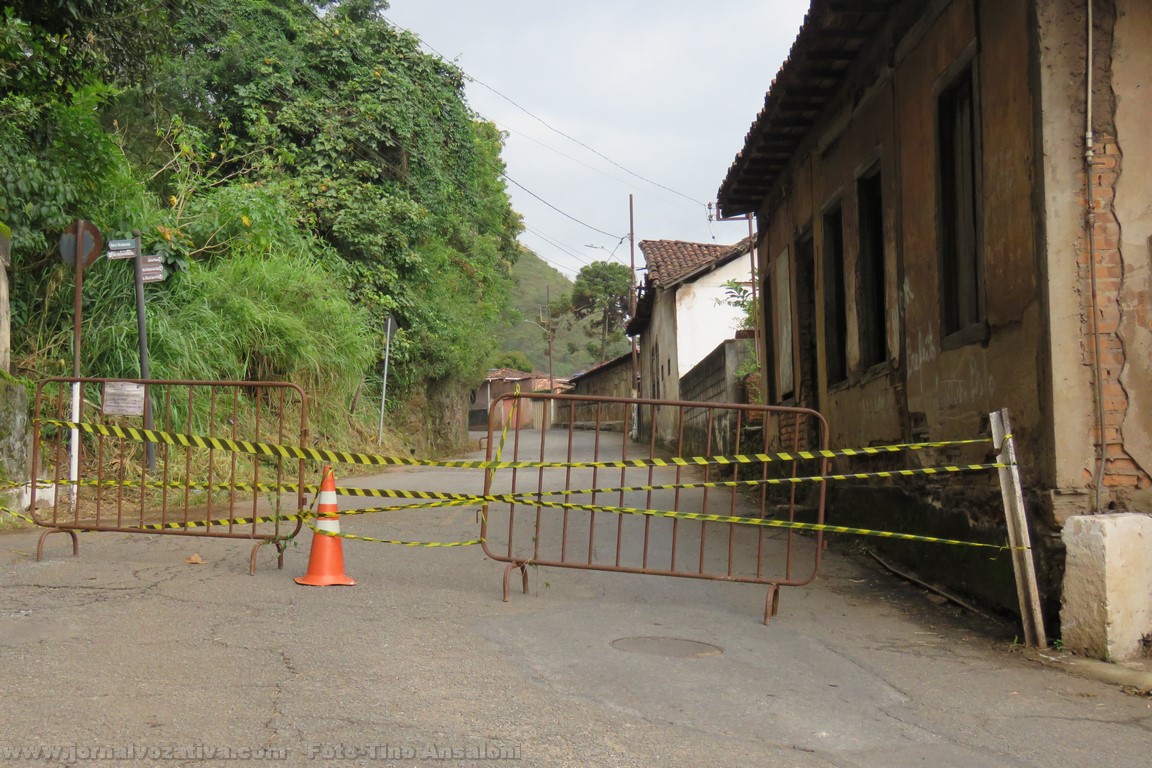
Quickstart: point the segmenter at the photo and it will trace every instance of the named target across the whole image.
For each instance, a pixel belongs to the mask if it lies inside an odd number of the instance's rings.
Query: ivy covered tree
[[[0,10],[0,218],[13,229],[14,360],[34,376],[61,372],[69,338],[71,275],[53,251],[61,230],[75,218],[88,218],[115,237],[140,228],[146,250],[163,255],[172,277],[150,287],[158,323],[216,323],[220,344],[235,347],[209,354],[170,346],[152,370],[178,378],[268,376],[339,382],[340,401],[379,371],[385,317],[393,314],[401,328],[392,341],[390,377],[400,392],[438,381],[471,381],[494,355],[492,328],[507,297],[520,223],[503,186],[502,134],[470,111],[463,97],[463,74],[453,66],[420,51],[417,38],[386,23],[379,0],[204,0],[141,4],[125,0],[17,0]],[[116,376],[129,368],[130,315],[116,311],[130,287],[112,264],[102,264],[84,277],[93,371]],[[258,293],[246,304],[224,287],[230,283]],[[342,357],[328,361],[314,353],[327,345]]]

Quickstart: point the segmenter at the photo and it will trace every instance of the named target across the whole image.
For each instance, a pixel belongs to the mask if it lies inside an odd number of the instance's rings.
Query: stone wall
[[[687,373],[680,381],[680,393],[683,400],[716,403],[737,403],[741,401],[738,372],[749,351],[745,340],[726,340]],[[727,454],[732,452],[737,443],[737,411],[715,410],[710,417],[704,409],[690,408],[685,413],[683,444],[680,453],[687,456]]]
[[[28,392],[21,384],[0,379],[0,486],[8,482],[26,483],[28,479],[30,466],[30,451],[28,426]],[[0,489],[0,504],[4,503],[6,497]]]

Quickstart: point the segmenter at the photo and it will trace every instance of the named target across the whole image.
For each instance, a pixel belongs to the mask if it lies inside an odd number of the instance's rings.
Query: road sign
[[[103,238],[98,228],[87,220],[74,223],[67,228],[60,238],[59,249],[63,262],[71,266],[75,266],[76,256],[77,230],[80,230],[81,251],[83,255],[83,264],[85,268],[89,267],[99,258],[101,249],[103,245]]]
[[[118,239],[108,241],[108,250],[106,257],[110,260],[135,258],[137,256],[136,243],[135,239]]]
[[[141,256],[140,269],[143,282],[147,283],[164,281],[164,276],[163,256],[159,254]]]

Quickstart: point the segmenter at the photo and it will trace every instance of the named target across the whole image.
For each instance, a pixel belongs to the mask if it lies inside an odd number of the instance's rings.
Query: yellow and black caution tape
[[[504,425],[494,461],[438,461],[323,450],[273,444],[59,420],[43,420],[44,423],[106,436],[176,446],[206,448],[245,454],[366,465],[429,466],[494,470],[503,469],[593,468],[598,469],[731,465],[871,455],[992,442],[990,438],[900,444],[853,449],[801,451],[728,456],[656,458],[613,461],[563,462],[501,461],[508,430],[508,419]],[[549,501],[544,497],[644,491],[789,484],[980,471],[1002,468],[1007,464],[991,463],[810,476],[728,481],[482,495],[389,489],[337,488],[340,495],[405,499],[416,503],[341,512],[345,516],[411,509],[505,503],[573,510],[579,510],[851,534],[1004,550],[1006,546],[860,528],[768,519]],[[482,539],[454,542],[422,542],[387,539],[317,530],[308,519],[316,516],[313,510],[302,510],[300,514],[145,524],[135,528],[145,530],[247,525],[302,519],[315,532],[331,536],[407,546],[438,547],[469,546],[482,543]],[[171,483],[147,482],[132,485],[190,487],[205,490],[257,490],[265,492],[290,492],[302,490],[312,494],[315,506],[317,486],[250,484]],[[9,514],[36,521],[5,509]],[[106,484],[125,484],[110,479]],[[82,481],[87,486],[101,481]]]
[[[1011,548],[1007,545],[999,545],[853,527],[735,516],[546,501],[533,493],[477,496],[459,495],[459,498],[434,500],[411,505],[342,511],[342,517],[408,509],[447,506],[468,506],[489,503],[512,503],[561,509],[636,515],[800,530],[874,536],[902,540],[1004,550]],[[299,514],[245,517],[234,517],[192,521],[172,521],[131,526],[131,530],[156,531],[231,526],[245,526],[303,519],[306,525],[316,533],[348,539],[415,547],[449,547],[472,546],[482,543],[483,539],[449,542],[434,542],[387,539],[317,529],[308,519],[315,517],[315,511],[305,510]],[[37,522],[31,517],[0,507],[0,511],[31,523]]]
[[[632,492],[748,487],[771,485],[789,485],[860,479],[870,479],[985,471],[1012,466],[1007,464],[991,463],[982,464],[954,465],[857,473],[725,481],[693,482],[672,484],[624,486],[588,489],[539,491],[524,492],[534,497],[587,495]]]
[[[412,547],[443,548],[473,546],[483,543],[483,539],[448,542],[414,541],[377,538],[342,532],[329,531],[318,528],[306,522],[308,526],[314,533],[339,538]]]
[[[244,526],[271,523],[279,521],[293,521],[303,519],[306,515],[298,514],[292,515],[282,515],[220,518],[208,520],[188,521],[170,521],[159,523],[146,523],[138,525],[124,526],[133,530],[168,530],[234,526]]]
[[[498,453],[496,461],[447,460],[443,461],[326,450],[277,444],[140,429],[110,425],[50,419],[44,419],[41,423],[82,431],[92,434],[180,447],[211,449],[251,455],[372,466],[424,466],[471,469],[619,469],[661,467],[667,468],[696,466],[749,464],[809,460],[824,458],[873,456],[881,454],[992,442],[991,438],[979,438],[955,441],[909,443],[846,449],[744,454],[729,456],[715,456],[625,459],[621,460],[556,462],[534,461],[502,461]],[[501,450],[507,434],[506,424],[501,439]]]
[[[972,542],[920,535],[834,525],[809,523],[773,519],[751,518],[727,515],[680,512],[633,508],[537,501],[533,505],[557,508],[680,519],[708,522],[731,523],[755,526],[884,537],[902,540],[1002,550],[1012,549],[1009,545],[1000,545],[978,542]]]
[[[36,520],[30,516],[17,512],[6,507],[0,506],[0,514],[5,514],[28,523],[36,524]]]
[[[517,495],[536,497],[592,495],[629,492],[757,487],[768,485],[792,485],[833,481],[861,480],[973,472],[1004,468],[1012,465],[998,463],[951,465],[869,472],[725,481],[692,482],[652,485],[642,485],[526,492]],[[389,498],[435,502],[452,502],[453,506],[496,500],[495,496],[481,497],[474,494],[402,489],[381,489],[337,486],[336,495],[366,498]],[[299,491],[310,494],[317,493],[318,486],[290,484],[275,485],[243,483],[225,484],[213,484],[197,482],[182,483],[144,482],[118,482],[114,480],[80,481],[81,486],[103,485],[108,486],[190,488],[200,490],[256,490],[269,493],[293,493]],[[446,506],[441,503],[383,507],[394,510]],[[70,484],[74,481],[61,480],[59,484]]]

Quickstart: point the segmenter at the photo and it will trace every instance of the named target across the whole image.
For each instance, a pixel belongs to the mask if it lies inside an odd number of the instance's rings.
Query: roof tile
[[[655,286],[667,288],[677,283],[679,279],[698,269],[746,247],[748,238],[735,245],[704,244],[673,240],[646,240],[639,243],[647,263],[649,280]]]

